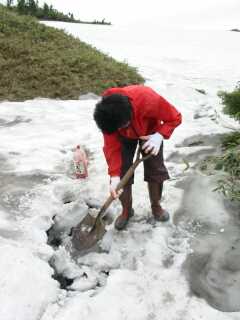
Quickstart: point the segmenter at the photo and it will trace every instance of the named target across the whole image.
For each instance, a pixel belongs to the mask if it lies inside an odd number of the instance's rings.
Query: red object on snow
[[[73,158],[75,170],[75,174],[77,179],[84,178],[88,177],[88,169],[87,171],[88,165],[88,161],[87,156],[84,150],[79,146],[81,145],[77,145],[77,146],[74,153]]]

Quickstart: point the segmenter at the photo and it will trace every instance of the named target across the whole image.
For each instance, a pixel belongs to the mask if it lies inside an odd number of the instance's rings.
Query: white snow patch
[[[18,245],[11,245],[5,241],[0,241],[0,251],[1,259],[0,270],[1,278],[0,283],[1,319],[8,320],[24,320],[39,319],[49,305],[55,301],[58,293],[58,283],[51,278],[52,270],[48,264],[34,256],[32,252],[25,248]]]

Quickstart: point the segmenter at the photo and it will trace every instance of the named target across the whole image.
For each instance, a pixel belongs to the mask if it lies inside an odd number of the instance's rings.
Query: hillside
[[[136,69],[129,66],[125,63],[120,63],[87,44],[67,34],[60,30],[46,26],[38,22],[37,19],[27,16],[21,16],[8,10],[4,7],[0,5],[0,71],[1,75],[0,82],[0,100],[21,100],[30,99],[36,97],[43,97],[67,99],[77,99],[80,94],[91,92],[98,94],[106,88],[114,86],[120,86],[130,84],[142,83],[145,80],[137,73]]]

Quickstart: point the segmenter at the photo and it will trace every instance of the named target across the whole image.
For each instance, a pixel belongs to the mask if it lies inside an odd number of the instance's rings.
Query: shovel
[[[81,222],[72,230],[72,243],[75,249],[79,252],[86,252],[86,253],[92,249],[96,246],[98,241],[103,237],[106,231],[104,223],[102,219],[105,215],[104,215],[106,211],[111,204],[115,199],[110,195],[103,205],[100,210],[96,216],[94,216],[89,213],[85,216]],[[133,175],[135,170],[139,164],[149,158],[152,155],[150,154],[141,157],[141,149],[138,145],[137,155],[135,160],[131,167],[130,167],[117,186],[116,191],[122,190],[129,180]]]

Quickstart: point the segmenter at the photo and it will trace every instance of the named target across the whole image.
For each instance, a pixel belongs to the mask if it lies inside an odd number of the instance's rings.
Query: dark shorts
[[[163,143],[157,156],[152,156],[143,162],[144,168],[144,181],[149,182],[156,182],[160,183],[170,178],[167,170],[164,164],[163,153]],[[128,139],[121,137],[122,147],[122,160],[121,177],[123,177],[133,162],[134,155],[138,144],[138,140]],[[134,177],[129,180],[128,184],[134,184]]]

